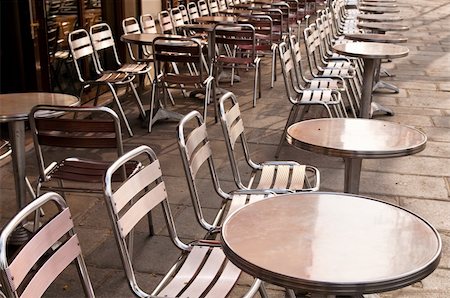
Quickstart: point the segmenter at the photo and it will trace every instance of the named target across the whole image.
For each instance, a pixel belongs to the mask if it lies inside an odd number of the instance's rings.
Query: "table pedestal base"
[[[374,102],[372,102],[371,107],[371,116],[373,116],[376,114],[382,113],[388,115],[388,116],[392,116],[395,114],[393,110],[384,106],[381,105],[381,104]]]
[[[396,94],[400,93],[399,92],[399,88],[392,84],[382,81],[377,81],[373,88],[374,93],[375,92],[380,90],[378,89],[387,89],[392,91]]]
[[[362,160],[361,158],[345,158],[345,169],[344,188],[344,192],[347,193],[359,194],[359,189],[360,179]]]

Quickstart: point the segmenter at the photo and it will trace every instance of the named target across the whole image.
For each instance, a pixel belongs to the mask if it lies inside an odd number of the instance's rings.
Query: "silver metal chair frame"
[[[0,236],[0,276],[3,290],[10,297],[40,297],[63,270],[74,261],[86,297],[95,297],[80,247],[78,237],[74,231],[70,211],[64,199],[56,193],[49,192],[37,198],[24,208],[4,227]],[[13,259],[7,255],[7,241],[12,232],[32,214],[39,212],[42,206],[52,203],[57,207],[57,214],[38,230]],[[45,254],[44,264],[39,263]],[[52,249],[57,245],[58,249]]]
[[[319,190],[320,184],[320,173],[318,169],[312,166],[306,165],[301,165],[294,161],[267,161],[260,163],[255,162],[251,158],[248,144],[245,136],[243,119],[240,113],[239,104],[236,97],[232,92],[228,92],[221,97],[219,101],[219,113],[229,159],[231,166],[235,182],[238,188],[243,189],[267,189],[276,193],[279,192],[284,193],[298,191],[315,191]],[[239,138],[242,146],[242,150],[247,164],[252,170],[248,185],[245,186],[241,178],[237,157],[236,142]],[[260,176],[258,181],[257,176]]]
[[[199,297],[203,294],[207,297],[225,297],[233,287],[239,276],[240,270],[227,260],[218,242],[209,240],[202,240],[194,241],[188,244],[181,241],[177,234],[166,191],[159,162],[153,150],[146,146],[140,146],[127,153],[111,165],[106,174],[104,184],[106,202],[112,220],[114,233],[127,279],[134,294],[139,297]],[[151,294],[144,291],[137,283],[131,256],[133,249],[133,244],[127,241],[127,237],[132,238],[133,230],[137,223],[158,205],[162,206],[163,211],[170,237],[175,246],[181,251],[180,257]],[[111,176],[130,160],[140,158],[146,165],[122,184],[118,186],[113,186]],[[249,291],[244,297],[252,297],[260,287],[261,281],[256,279]]]
[[[178,144],[193,205],[197,220],[201,226],[211,234],[220,231],[220,225],[225,216],[237,208],[247,203],[263,198],[274,193],[269,190],[239,190],[227,193],[221,188],[219,178],[216,171],[205,123],[200,113],[196,111],[192,111],[183,118],[180,122],[177,129]],[[196,177],[198,170],[207,162],[213,186],[216,192],[222,199],[222,204],[220,209],[212,223],[210,223],[204,218],[202,208],[201,202],[196,185]],[[192,125],[196,126],[192,129],[187,129],[187,127],[191,127]],[[230,209],[227,214],[227,208],[230,204]]]

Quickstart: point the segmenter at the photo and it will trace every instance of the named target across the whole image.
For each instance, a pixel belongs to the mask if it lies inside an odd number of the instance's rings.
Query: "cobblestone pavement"
[[[450,30],[450,0],[425,1],[411,0],[397,0],[405,23],[410,26],[410,30],[402,34],[409,38],[406,46],[411,50],[408,56],[382,65],[397,76],[385,80],[395,84],[401,89],[399,94],[376,93],[375,100],[395,110],[395,116],[380,116],[376,118],[414,126],[428,134],[428,142],[425,150],[416,155],[394,159],[374,160],[364,160],[361,181],[361,194],[388,201],[409,209],[429,220],[441,234],[443,242],[443,253],[439,267],[434,273],[422,281],[400,290],[381,294],[382,297],[428,297],[443,298],[450,297]],[[67,198],[73,214],[82,247],[96,294],[100,297],[132,297],[124,276],[114,241],[111,227],[102,196],[84,196],[69,194]],[[159,156],[178,230],[183,240],[201,238],[204,234],[195,221],[191,202],[176,142],[175,122],[159,122],[150,134],[140,127],[137,110],[129,102],[126,106],[136,136],[124,140],[127,151],[141,144],[146,144],[152,147]],[[237,94],[239,100],[254,160],[272,160],[290,108],[285,96],[281,73],[273,89],[269,88],[269,59],[265,58],[263,65],[263,93],[254,109],[251,104],[251,92],[252,72],[243,73],[241,82],[231,87],[227,84],[221,85]],[[151,289],[167,268],[177,257],[177,251],[171,250],[167,230],[163,227],[161,215],[155,214],[156,236],[137,242],[135,255],[137,262],[138,277],[144,288]],[[343,160],[298,150],[285,145],[279,159],[295,160],[317,166],[322,174],[322,191],[343,191]],[[208,129],[220,178],[225,189],[232,190],[234,186],[227,158],[220,125],[214,123],[211,117],[208,121]],[[15,206],[11,164],[7,163],[1,166],[0,213],[0,227],[12,216]],[[48,291],[45,297],[78,297],[83,295],[77,283],[76,271],[71,267]],[[210,218],[220,204],[219,200],[211,195],[213,191],[208,179],[201,179],[200,194],[207,207],[204,214]],[[179,98],[174,109],[182,113],[202,105],[198,100]],[[28,140],[27,172],[33,182],[36,174],[36,164],[32,147]],[[229,296],[238,298],[246,289],[253,279],[244,275],[239,282],[239,287]],[[283,289],[269,285],[269,294],[274,297],[284,297]],[[157,252],[150,255],[142,248],[151,245]],[[137,237],[143,236],[144,230],[137,232]],[[210,105],[209,116],[214,113]]]

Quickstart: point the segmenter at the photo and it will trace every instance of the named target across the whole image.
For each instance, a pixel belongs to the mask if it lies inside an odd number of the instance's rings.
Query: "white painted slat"
[[[273,165],[266,165],[268,166],[264,166],[261,172],[261,177],[257,188],[260,189],[265,189],[272,188],[272,184],[275,170],[275,166]]]
[[[200,297],[203,292],[208,288],[215,278],[219,272],[221,268],[223,263],[226,259],[225,255],[220,247],[216,247],[212,249],[212,250],[201,270],[186,290],[180,296],[179,298]]]
[[[195,177],[198,170],[207,159],[211,156],[212,152],[211,150],[209,140],[205,145],[196,152],[193,157],[190,161],[190,166],[192,174]]]
[[[304,185],[305,178],[306,166],[304,165],[295,165],[293,168],[292,172],[292,176],[291,180],[290,189],[297,190],[303,189]]]
[[[136,224],[151,210],[162,201],[167,198],[166,188],[163,181],[154,188],[143,196],[118,220],[118,224],[120,231],[122,237],[126,237]]]
[[[66,208],[54,218],[37,233],[18,254],[8,267],[9,272],[14,278],[14,284],[17,288],[40,257],[66,233],[74,227],[71,218],[70,210]]]
[[[244,132],[244,128],[242,119],[239,119],[239,120],[232,128],[229,132],[230,140],[232,148],[234,149],[235,145],[236,142],[239,136]]]
[[[204,298],[213,298],[226,297],[231,290],[238,279],[240,275],[241,270],[232,263],[228,261],[221,275],[213,287]]]
[[[202,124],[202,125],[192,131],[188,137],[187,141],[186,142],[186,149],[188,157],[191,158],[192,154],[200,143],[207,138],[207,135],[206,124]]]
[[[77,235],[74,235],[48,259],[34,276],[22,294],[20,298],[28,298],[41,297],[49,286],[56,278],[77,256],[81,254],[81,251]]]
[[[290,166],[288,165],[279,165],[278,167],[277,165],[277,170],[274,185],[273,187],[279,189],[283,189],[287,188],[289,179],[290,170]]]
[[[162,176],[159,160],[155,160],[155,161],[148,165],[143,169],[134,175],[124,183],[114,192],[112,200],[113,206],[115,213],[119,213],[122,208],[137,194],[147,186]]]

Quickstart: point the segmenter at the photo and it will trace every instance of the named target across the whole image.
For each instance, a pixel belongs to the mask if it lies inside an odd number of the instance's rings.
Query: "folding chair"
[[[294,59],[292,56],[291,51],[287,49],[287,45],[283,42],[278,47],[285,87],[288,99],[292,106],[291,110],[289,115],[279,144],[275,156],[278,157],[286,137],[288,127],[296,121],[301,121],[311,106],[316,105],[323,107],[326,111],[329,117],[332,118],[333,114],[338,117],[343,117],[346,112],[341,99],[339,91],[331,89],[306,89],[302,90],[299,86],[294,68]],[[303,106],[304,108],[299,118],[298,116],[299,108]]]
[[[124,155],[111,165],[106,174],[104,184],[106,202],[112,221],[114,234],[126,276],[133,293],[139,297],[226,297],[238,279],[241,271],[226,258],[218,241],[208,240],[199,240],[185,243],[178,237],[162,175],[160,164],[153,150],[146,146],[140,146]],[[133,243],[128,239],[133,239],[133,229],[145,216],[157,206],[162,206],[166,225],[173,244],[181,251],[181,255],[162,280],[151,293],[145,291],[137,282],[132,258],[133,250]],[[114,173],[119,171],[129,160],[141,159],[145,165],[142,169],[118,186],[113,185],[112,180]],[[261,281],[256,279],[251,287],[244,297],[252,297],[260,287]]]
[[[134,53],[133,48],[131,43],[126,43],[128,51],[130,57],[134,62],[141,63],[145,63],[149,64],[154,61],[152,60],[151,47],[145,46],[141,46],[142,53],[144,57],[142,58],[136,58]],[[124,34],[142,34],[141,29],[138,22],[136,18],[132,17],[128,17],[130,18],[125,18],[122,22],[122,27]],[[144,33],[157,33],[153,20],[150,15],[150,20],[144,22],[147,31],[149,31]],[[150,24],[152,21],[153,23],[154,32],[149,32],[153,30]],[[148,73],[150,76],[150,71]]]
[[[194,210],[199,224],[212,235],[220,230],[220,225],[227,215],[238,208],[244,205],[274,194],[272,190],[256,190],[240,189],[227,193],[221,187],[218,175],[214,164],[213,155],[205,124],[203,119],[199,112],[193,110],[181,120],[178,126],[177,131],[178,143]],[[208,222],[203,215],[203,209],[197,186],[197,172],[207,165],[208,163],[209,174],[214,188],[218,196],[222,198],[221,207],[212,222]]]
[[[320,186],[320,173],[317,168],[307,165],[302,165],[293,161],[267,161],[260,163],[255,162],[251,158],[248,144],[245,136],[243,118],[240,112],[239,105],[236,97],[232,92],[228,92],[219,99],[219,113],[225,140],[227,151],[235,182],[238,188],[243,189],[268,189],[275,192],[298,191],[317,191]],[[243,149],[242,150],[246,163],[251,169],[251,175],[247,186],[242,181],[238,163],[238,150],[236,144],[239,138]]]
[[[37,188],[37,196],[43,191],[70,192],[93,193],[102,193],[101,185],[103,176],[111,161],[83,157],[91,153],[94,148],[117,157],[124,153],[119,119],[116,113],[107,107],[67,107],[42,105],[34,107],[31,111],[29,117],[39,173]],[[127,165],[124,175],[115,177],[115,181],[120,181],[140,167],[139,162],[133,162]],[[62,115],[64,117],[48,117],[49,113]],[[77,118],[73,119],[76,114]]]
[[[132,130],[126,117],[114,87],[126,85],[131,87],[141,113],[145,114],[143,107],[133,83],[134,76],[124,72],[114,72],[108,71],[102,72],[96,61],[94,50],[91,40],[87,31],[83,29],[79,29],[70,33],[68,40],[75,67],[77,72],[78,78],[82,85],[80,96],[81,98],[86,87],[93,86],[97,86],[97,93],[94,101],[94,105],[97,105],[98,97],[101,85],[107,86],[113,95],[113,99],[119,110],[119,114],[127,129],[130,136],[133,136]],[[82,76],[81,65],[82,61],[84,61],[93,68],[96,76],[93,79],[87,80]]]
[[[80,247],[78,236],[73,229],[74,226],[69,208],[63,198],[58,194],[50,192],[37,198],[19,212],[3,229],[0,236],[0,273],[2,289],[8,297],[41,297],[54,280],[73,262],[76,266],[85,297],[95,297]],[[16,228],[31,215],[38,212],[40,208],[48,205],[57,206],[50,210],[55,210],[54,215],[35,232],[30,240],[22,246],[20,251],[13,256],[7,252],[7,240]]]
[[[244,69],[255,68],[253,95],[253,106],[256,107],[257,92],[260,99],[261,95],[261,73],[260,66],[261,58],[257,56],[256,45],[255,28],[249,24],[217,24],[214,28],[213,36],[215,45],[219,48],[225,49],[221,52],[217,52],[214,61],[215,77],[218,77],[219,70],[226,68],[232,69],[231,85],[233,85],[235,69]],[[240,47],[246,47],[245,51],[240,50]]]
[[[202,46],[199,40],[194,38],[157,37],[153,43],[153,51],[155,63],[155,70],[158,75],[153,81],[153,87],[151,101],[151,106],[149,128],[151,132],[153,109],[156,99],[158,88],[163,88],[164,96],[166,88],[173,87],[181,88],[184,92],[188,88],[196,90],[204,90],[205,95],[203,113],[205,119],[207,114],[207,106],[211,98],[211,91],[214,78],[204,69],[203,64],[204,59],[203,57]],[[174,65],[175,63],[178,65],[173,71],[169,69],[169,65]]]

